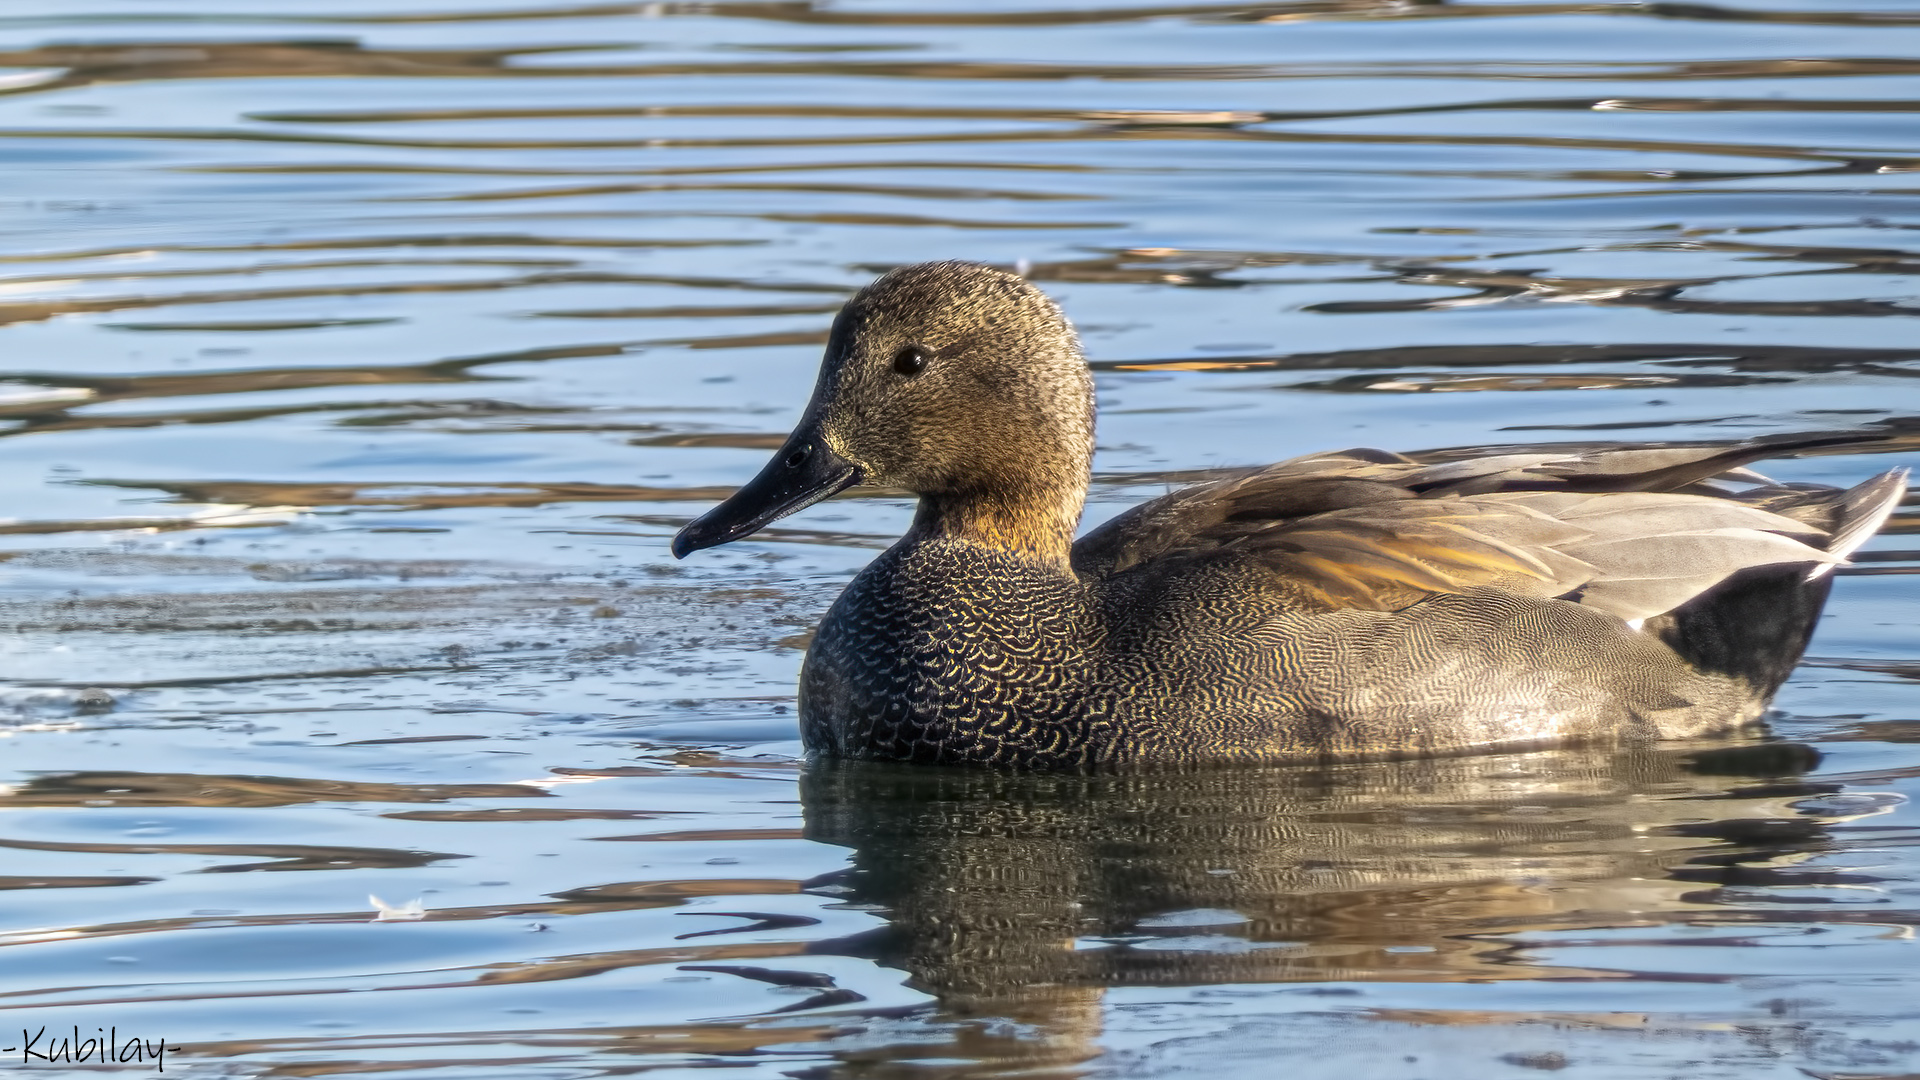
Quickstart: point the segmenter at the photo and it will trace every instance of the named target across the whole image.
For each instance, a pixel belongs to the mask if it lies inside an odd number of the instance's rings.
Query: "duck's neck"
[[[909,537],[915,539],[938,538],[960,540],[1011,553],[1068,570],[1072,545],[1084,502],[1085,481],[1070,488],[1021,492],[922,493]]]
[[[1076,347],[1056,359],[1054,375],[1040,381],[1010,414],[982,427],[958,457],[965,467],[944,469],[914,484],[920,499],[910,539],[944,538],[977,544],[1050,566],[1071,577],[1070,553],[1089,487],[1094,446],[1094,396],[1090,374]]]

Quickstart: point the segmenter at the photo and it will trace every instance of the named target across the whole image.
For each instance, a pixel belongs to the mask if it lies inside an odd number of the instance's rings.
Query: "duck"
[[[1613,444],[1396,452],[1360,448],[1311,454],[1184,488],[1133,507],[1077,538],[1094,456],[1094,384],[1075,329],[1058,305],[1024,277],[982,264],[948,261],[896,267],[854,294],[832,323],[816,385],[796,429],[757,476],[673,536],[675,558],[739,539],[856,485],[906,490],[918,498],[910,528],[850,581],[820,621],[801,666],[797,707],[803,744],[811,756],[1043,770],[1430,757],[1550,744],[1699,738],[1755,724],[1804,651],[1840,564],[1883,525],[1906,491],[1905,470],[1886,471],[1851,488],[1775,483],[1746,467],[1757,460],[1871,439],[1856,433],[1763,438],[1730,444]]]

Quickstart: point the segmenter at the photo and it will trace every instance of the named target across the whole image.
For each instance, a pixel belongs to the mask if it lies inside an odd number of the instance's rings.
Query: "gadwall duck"
[[[1069,768],[1108,764],[1421,756],[1552,741],[1691,737],[1755,721],[1799,658],[1832,583],[1828,571],[1878,530],[1904,492],[1904,470],[1885,473],[1850,489],[1772,484],[1742,466],[1760,458],[1861,436],[1762,441],[1729,446],[1572,448],[1563,452],[1442,451],[1418,456],[1356,449],[1303,457],[1171,493],[1125,512],[1075,542],[1094,453],[1094,387],[1074,330],[1055,303],[1021,277],[981,265],[944,261],[895,269],[853,296],[834,322],[814,394],[799,425],[762,473],[673,538],[675,556],[733,541],[856,484],[908,489],[920,500],[910,531],[854,578],[823,618],[803,664],[798,702],[804,743],[813,752],[857,758]]]

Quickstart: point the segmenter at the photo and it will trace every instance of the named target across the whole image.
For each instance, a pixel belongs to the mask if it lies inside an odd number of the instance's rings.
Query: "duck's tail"
[[[1825,549],[1845,559],[1881,529],[1907,493],[1908,469],[1897,468],[1876,476],[1843,492],[1833,507],[1838,520],[1832,528],[1832,539]],[[1831,569],[1833,564],[1819,564],[1809,572],[1809,578],[1820,577]]]
[[[1762,703],[1787,679],[1804,652],[1832,586],[1831,563],[1762,566],[1742,570],[1668,614],[1647,621],[1646,627],[1696,669],[1737,678],[1751,686]],[[1757,489],[1741,496],[1740,501],[1818,526],[1829,533],[1824,548],[1845,560],[1881,528],[1906,492],[1907,470],[1896,468],[1843,491],[1823,486],[1781,485]]]

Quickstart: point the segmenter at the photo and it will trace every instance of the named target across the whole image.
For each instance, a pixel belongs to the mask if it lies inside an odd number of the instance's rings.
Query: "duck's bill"
[[[672,540],[671,551],[676,558],[750,536],[772,522],[799,511],[861,482],[860,469],[828,449],[819,438],[791,440],[757,476],[721,503],[680,530]]]

